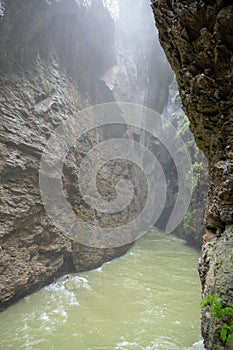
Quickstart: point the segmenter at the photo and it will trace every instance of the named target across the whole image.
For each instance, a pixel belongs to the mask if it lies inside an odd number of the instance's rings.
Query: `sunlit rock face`
[[[233,267],[232,262],[233,240],[233,208],[232,204],[233,192],[233,129],[232,125],[233,117],[232,75],[233,71],[233,40],[232,36],[233,18],[233,6],[231,1],[161,1],[153,1],[153,8],[161,43],[176,75],[184,108],[189,118],[197,144],[209,159],[209,189],[206,219],[206,227],[200,267],[200,273],[203,289],[203,296],[214,293],[218,293],[224,306],[231,305],[233,301]],[[203,310],[202,319],[202,330],[206,349],[213,350],[221,348],[231,348],[221,338],[220,333],[221,327],[225,320],[229,325],[233,323],[232,318],[226,320],[214,318],[208,306]]]
[[[128,246],[109,249],[99,249],[82,246],[60,232],[48,217],[42,204],[39,189],[39,168],[41,156],[47,140],[55,128],[83,108],[100,103],[121,100],[149,105],[160,112],[166,100],[165,96],[171,72],[154,38],[152,17],[148,7],[145,16],[149,15],[149,19],[144,19],[144,23],[151,23],[151,28],[142,28],[143,22],[140,18],[135,30],[145,30],[149,39],[146,44],[134,42],[135,34],[126,25],[126,2],[119,2],[119,14],[115,17],[114,2],[65,0],[49,1],[13,0],[15,1],[0,1],[0,65],[1,69],[0,86],[0,114],[1,118],[0,133],[1,203],[0,256],[0,304],[3,308],[28,293],[51,281],[54,277],[71,271],[79,271],[97,267],[104,262],[122,254],[127,250]],[[93,134],[87,135],[86,139],[78,144],[78,153],[72,148],[64,165],[64,187],[69,195],[74,214],[92,220],[94,215],[80,198],[77,180],[77,165],[82,154],[91,147],[95,141],[111,135],[111,130],[98,130]],[[99,176],[100,192],[107,198],[111,199],[115,194],[113,186],[106,185],[106,177],[110,172],[116,183],[122,174],[126,177],[133,173],[138,182],[136,186],[141,189],[136,196],[135,203],[129,210],[129,215],[136,207],[138,202],[143,203],[145,192],[141,175],[127,165],[114,170],[111,164]],[[101,224],[106,224],[111,219],[100,217]],[[125,137],[126,129],[118,130],[119,135]],[[116,218],[119,222],[125,218],[120,215]],[[158,62],[154,69],[154,61]],[[140,6],[136,12],[140,13]],[[152,89],[156,95],[155,100]]]

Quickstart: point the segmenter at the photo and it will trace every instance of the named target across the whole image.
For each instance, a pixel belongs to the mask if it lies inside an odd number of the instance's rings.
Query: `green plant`
[[[225,321],[228,318],[233,318],[233,305],[224,307],[221,302],[218,294],[216,293],[213,295],[209,295],[205,298],[202,300],[201,305],[202,309],[208,305],[210,306],[210,310],[213,314],[215,318],[220,319],[224,319],[225,322],[222,324],[221,331],[220,335],[223,342],[227,343],[228,341],[233,339],[233,324],[229,324],[229,322]]]
[[[195,147],[195,142],[193,137],[191,140],[186,141],[186,146],[189,148]]]
[[[198,212],[198,209],[194,209],[192,210],[187,210],[184,217],[183,226],[185,230],[188,229],[194,230],[195,232],[195,219]]]
[[[189,136],[190,131],[189,128],[189,121],[187,117],[185,115],[183,120],[182,123],[182,124],[179,128],[178,133],[181,137],[185,138],[185,136]]]
[[[195,191],[199,183],[200,177],[200,173],[196,173],[198,174],[194,174],[192,180],[192,185],[193,191]]]
[[[233,325],[228,325],[225,323],[224,323],[221,329],[221,338],[224,342],[228,342],[226,341],[233,339]]]
[[[202,163],[200,163],[196,161],[196,162],[193,163],[193,171],[195,171],[200,172],[202,165]]]
[[[184,229],[185,229],[189,228],[192,217],[192,213],[189,209],[185,214],[184,218],[184,222],[183,226],[184,224]]]
[[[193,192],[196,189],[199,183],[200,178],[201,174],[202,163],[196,162],[194,162],[193,167],[193,180],[192,178]]]

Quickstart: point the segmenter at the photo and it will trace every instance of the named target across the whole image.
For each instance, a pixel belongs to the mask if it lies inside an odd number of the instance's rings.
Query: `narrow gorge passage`
[[[197,270],[199,250],[202,244],[204,210],[207,187],[206,159],[197,148],[189,127],[189,122],[182,108],[176,79],[160,45],[149,0],[0,0],[0,168],[1,172],[0,231],[0,312],[0,349],[53,350],[131,350],[203,350],[200,328],[200,306],[201,288]],[[51,181],[46,188],[48,203],[56,210],[54,218],[45,203],[41,183],[43,175],[42,159],[48,142],[61,126],[63,136],[46,164],[56,172],[46,174]],[[113,138],[119,145],[126,144],[132,146],[124,149],[123,156],[109,159],[104,153],[98,153],[83,171],[81,165],[92,151]],[[157,227],[161,232],[153,231],[138,240],[137,225],[124,236],[123,228],[143,212],[148,202],[149,209],[138,223],[142,231],[156,212],[156,204],[160,209],[158,217],[148,228]],[[80,112],[92,107],[105,106],[103,115],[115,118],[113,123],[96,124],[97,112],[92,120]],[[116,211],[104,211],[102,206],[91,206],[97,192],[109,209],[120,193],[123,205]],[[164,234],[178,197],[181,201],[175,217],[172,233]],[[82,230],[86,224],[95,228],[86,232],[87,240],[93,232],[98,234],[87,244],[83,241]],[[74,229],[74,235],[58,226],[60,217]],[[61,167],[57,166],[62,145],[67,152]],[[132,107],[129,120],[120,102],[125,102]],[[110,233],[103,245],[101,234],[106,227]],[[62,196],[71,211],[66,211],[59,201]],[[69,143],[74,130],[84,131]],[[132,191],[126,191],[122,183],[131,183]],[[80,185],[80,174],[84,174],[85,190]],[[189,155],[190,168],[186,167],[184,154]],[[143,107],[149,107],[145,114],[136,112]],[[56,191],[57,182],[61,185],[61,196]],[[125,197],[132,192],[131,201],[124,201]],[[63,170],[59,182],[58,168]],[[106,106],[114,106],[110,113]],[[111,244],[113,235],[117,244]],[[78,220],[83,224],[75,226]]]
[[[130,249],[126,255],[102,266],[96,270],[65,276],[49,286],[21,301],[4,312],[0,319],[0,348],[6,350],[10,349],[71,350],[90,350],[99,349],[106,350],[203,350],[200,332],[200,283],[197,271],[199,252],[190,247],[183,241],[171,235],[152,231],[137,242],[134,247]]]

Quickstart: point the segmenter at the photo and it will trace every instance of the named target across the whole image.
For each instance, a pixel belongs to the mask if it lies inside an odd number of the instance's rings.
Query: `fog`
[[[128,81],[127,88],[121,87],[118,91],[115,85],[115,99],[126,100],[148,106],[156,110],[161,113],[166,100],[167,91],[172,75],[171,70],[164,53],[160,45],[152,11],[149,0],[140,0],[136,1],[130,0],[103,0],[105,5],[110,11],[111,15],[115,22],[115,38],[114,47],[117,63],[111,70],[112,75],[117,75],[118,79]],[[108,72],[105,82],[114,88],[114,77]]]

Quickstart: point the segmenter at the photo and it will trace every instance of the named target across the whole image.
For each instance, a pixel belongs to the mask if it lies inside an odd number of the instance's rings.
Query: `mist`
[[[106,83],[113,91],[116,100],[128,101],[147,106],[161,113],[167,100],[168,86],[172,79],[173,74],[158,40],[158,35],[149,1],[145,0],[140,0],[136,2],[132,0],[112,0],[104,1],[105,5],[110,11],[115,23],[114,50],[117,63],[103,76]],[[125,86],[116,87],[113,82],[119,79],[129,83]]]

